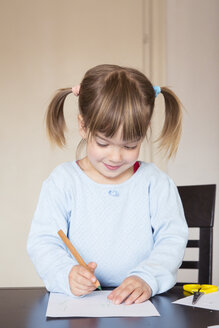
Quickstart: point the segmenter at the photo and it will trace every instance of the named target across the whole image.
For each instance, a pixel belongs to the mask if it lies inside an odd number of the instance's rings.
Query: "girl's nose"
[[[122,157],[121,150],[118,146],[118,149],[116,146],[115,148],[111,149],[109,156],[109,160],[113,163],[118,163],[122,162]]]

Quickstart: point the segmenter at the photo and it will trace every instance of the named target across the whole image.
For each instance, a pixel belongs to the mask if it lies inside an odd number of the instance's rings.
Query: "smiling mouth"
[[[104,162],[105,167],[110,170],[115,170],[119,169],[122,165],[116,166],[112,166],[105,163]]]

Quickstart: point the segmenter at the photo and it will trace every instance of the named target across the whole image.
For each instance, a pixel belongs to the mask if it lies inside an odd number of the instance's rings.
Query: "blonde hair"
[[[123,140],[128,141],[143,139],[146,135],[153,114],[155,98],[155,92],[152,84],[147,77],[136,69],[114,65],[99,65],[87,71],[80,85],[79,102],[79,111],[82,117],[85,127],[91,136],[95,136],[98,132],[103,134],[107,137],[111,137],[116,134],[120,126],[122,127],[122,136]],[[161,150],[164,150],[168,158],[176,154],[181,134],[181,122],[182,118],[180,102],[174,93],[166,87],[161,87],[161,93],[163,94],[165,102],[165,117],[162,131],[158,139]],[[48,135],[51,141],[61,147],[65,145],[65,133],[66,127],[63,110],[65,100],[68,94],[72,93],[72,88],[64,88],[57,91],[48,108],[46,119]]]

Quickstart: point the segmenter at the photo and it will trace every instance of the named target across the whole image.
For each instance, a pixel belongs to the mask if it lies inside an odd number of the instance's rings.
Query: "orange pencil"
[[[79,264],[80,265],[81,265],[88,270],[88,271],[92,273],[87,265],[79,254],[74,247],[70,241],[61,229],[60,231],[59,229],[58,233],[61,238],[72,254]],[[97,281],[93,284],[97,287],[100,291],[102,289],[98,280],[96,280]]]

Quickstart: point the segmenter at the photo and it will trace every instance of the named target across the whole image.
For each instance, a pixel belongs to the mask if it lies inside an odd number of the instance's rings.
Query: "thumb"
[[[89,262],[88,265],[90,271],[94,273],[95,270],[97,266],[98,265],[94,262]]]

